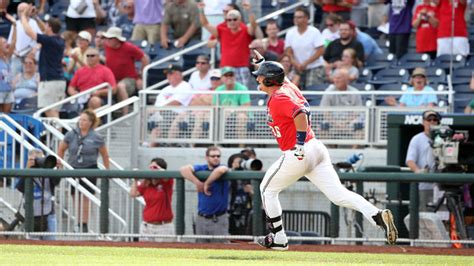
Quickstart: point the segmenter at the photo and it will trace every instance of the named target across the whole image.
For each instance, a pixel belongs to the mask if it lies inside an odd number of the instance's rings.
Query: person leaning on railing
[[[143,210],[143,220],[140,226],[140,235],[175,235],[175,228],[173,222],[172,198],[174,179],[155,179],[146,179],[141,181],[133,180],[129,193],[131,197],[137,197],[142,196],[145,201],[145,206]],[[150,170],[157,171],[163,171],[167,169],[167,162],[163,159],[158,157],[151,160],[149,167]],[[171,238],[147,237],[140,237],[140,241],[147,241],[162,242],[171,241]]]

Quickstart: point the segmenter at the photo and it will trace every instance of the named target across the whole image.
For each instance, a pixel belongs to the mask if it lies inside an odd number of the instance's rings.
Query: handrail
[[[33,115],[34,118],[40,118],[43,113],[53,108],[58,107],[64,104],[64,103],[71,102],[85,95],[88,95],[94,92],[104,88],[107,87],[108,89],[107,101],[107,105],[111,105],[109,104],[112,103],[112,86],[108,83],[104,82],[96,86],[84,91],[74,95],[66,98],[51,105],[42,108],[35,112]]]

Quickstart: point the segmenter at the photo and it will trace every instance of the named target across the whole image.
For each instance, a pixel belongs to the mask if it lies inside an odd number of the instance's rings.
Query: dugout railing
[[[25,214],[26,218],[25,227],[26,232],[32,232],[33,224],[33,200],[32,181],[31,177],[45,176],[54,177],[93,177],[102,178],[101,210],[100,225],[100,234],[95,234],[100,237],[115,236],[131,237],[136,235],[117,234],[109,231],[109,216],[108,207],[110,200],[108,190],[108,178],[128,178],[132,176],[139,178],[175,178],[176,184],[176,203],[175,216],[176,236],[170,236],[176,241],[181,241],[190,238],[204,238],[233,239],[228,236],[194,236],[184,235],[184,212],[186,202],[184,180],[178,171],[120,171],[116,170],[102,171],[87,169],[74,170],[30,169],[13,170],[9,169],[0,169],[0,176],[26,178],[25,207]],[[418,182],[457,183],[474,183],[474,174],[446,174],[442,173],[432,174],[394,173],[382,173],[372,172],[370,173],[340,173],[341,180],[356,182],[358,187],[358,191],[363,191],[364,182],[399,182],[410,183],[410,194],[409,213],[411,217],[409,227],[409,237],[399,239],[398,243],[406,243],[413,245],[420,243],[459,243],[474,244],[474,240],[440,240],[418,239],[419,232],[418,205]],[[222,178],[229,180],[250,180],[254,186],[253,209],[253,235],[245,238],[250,240],[264,233],[262,226],[263,220],[261,213],[261,202],[259,190],[259,183],[263,176],[264,172],[246,171],[240,171],[226,173]],[[330,237],[308,238],[294,238],[299,240],[315,239],[336,243],[340,241],[351,242],[384,242],[385,238],[339,238],[338,218],[339,207],[332,205],[331,212],[331,221],[330,225],[331,233]],[[210,172],[201,172],[196,175],[202,180],[208,176]],[[10,232],[2,232],[4,236]],[[18,232],[12,234],[18,236]]]

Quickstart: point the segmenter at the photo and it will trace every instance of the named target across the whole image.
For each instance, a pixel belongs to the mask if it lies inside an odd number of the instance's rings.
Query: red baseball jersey
[[[281,150],[284,151],[291,149],[296,145],[296,128],[294,123],[294,119],[300,112],[305,111],[309,112],[309,104],[303,96],[297,86],[289,82],[285,81],[281,88],[273,93],[268,100],[267,105],[267,123],[271,129],[278,143]],[[309,123],[307,130],[307,134],[305,142],[307,142],[315,137],[314,133]]]

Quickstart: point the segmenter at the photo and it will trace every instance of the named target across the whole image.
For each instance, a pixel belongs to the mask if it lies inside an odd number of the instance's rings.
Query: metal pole
[[[25,182],[24,192],[25,204],[24,202],[25,214],[25,231],[28,232],[33,232],[34,228],[34,215],[33,200],[34,202],[33,195],[33,179],[31,178],[27,178],[23,181]]]
[[[409,227],[409,238],[412,239],[417,239],[419,236],[419,196],[418,183],[414,182],[410,184],[410,197],[409,212],[410,216]]]
[[[356,237],[359,238],[363,236],[362,233],[364,229],[363,228],[363,220],[362,213],[358,212],[356,214],[356,224],[360,226],[360,230],[356,230]],[[363,181],[359,181],[357,182],[356,183],[356,190],[357,194],[362,195],[363,195],[364,191]],[[362,245],[364,243],[360,242],[357,242],[358,245]]]
[[[260,190],[260,180],[252,180],[251,183],[253,187],[254,193],[252,199],[253,204],[252,209],[252,222],[253,220],[252,229],[252,234],[255,235],[263,235],[264,233],[263,223],[262,218],[262,204]]]
[[[107,178],[102,178],[101,181],[101,191],[100,198],[101,196],[100,215],[100,233],[104,234],[108,233],[109,227],[109,217],[108,213],[109,207],[109,179]]]
[[[176,198],[177,196],[176,205],[176,222],[175,226],[177,235],[184,235],[185,231],[185,218],[184,220],[185,212],[185,180],[182,178],[177,178],[176,181]]]
[[[339,206],[335,205],[336,204],[331,203],[331,212],[330,231],[330,237],[335,238],[339,236]]]

